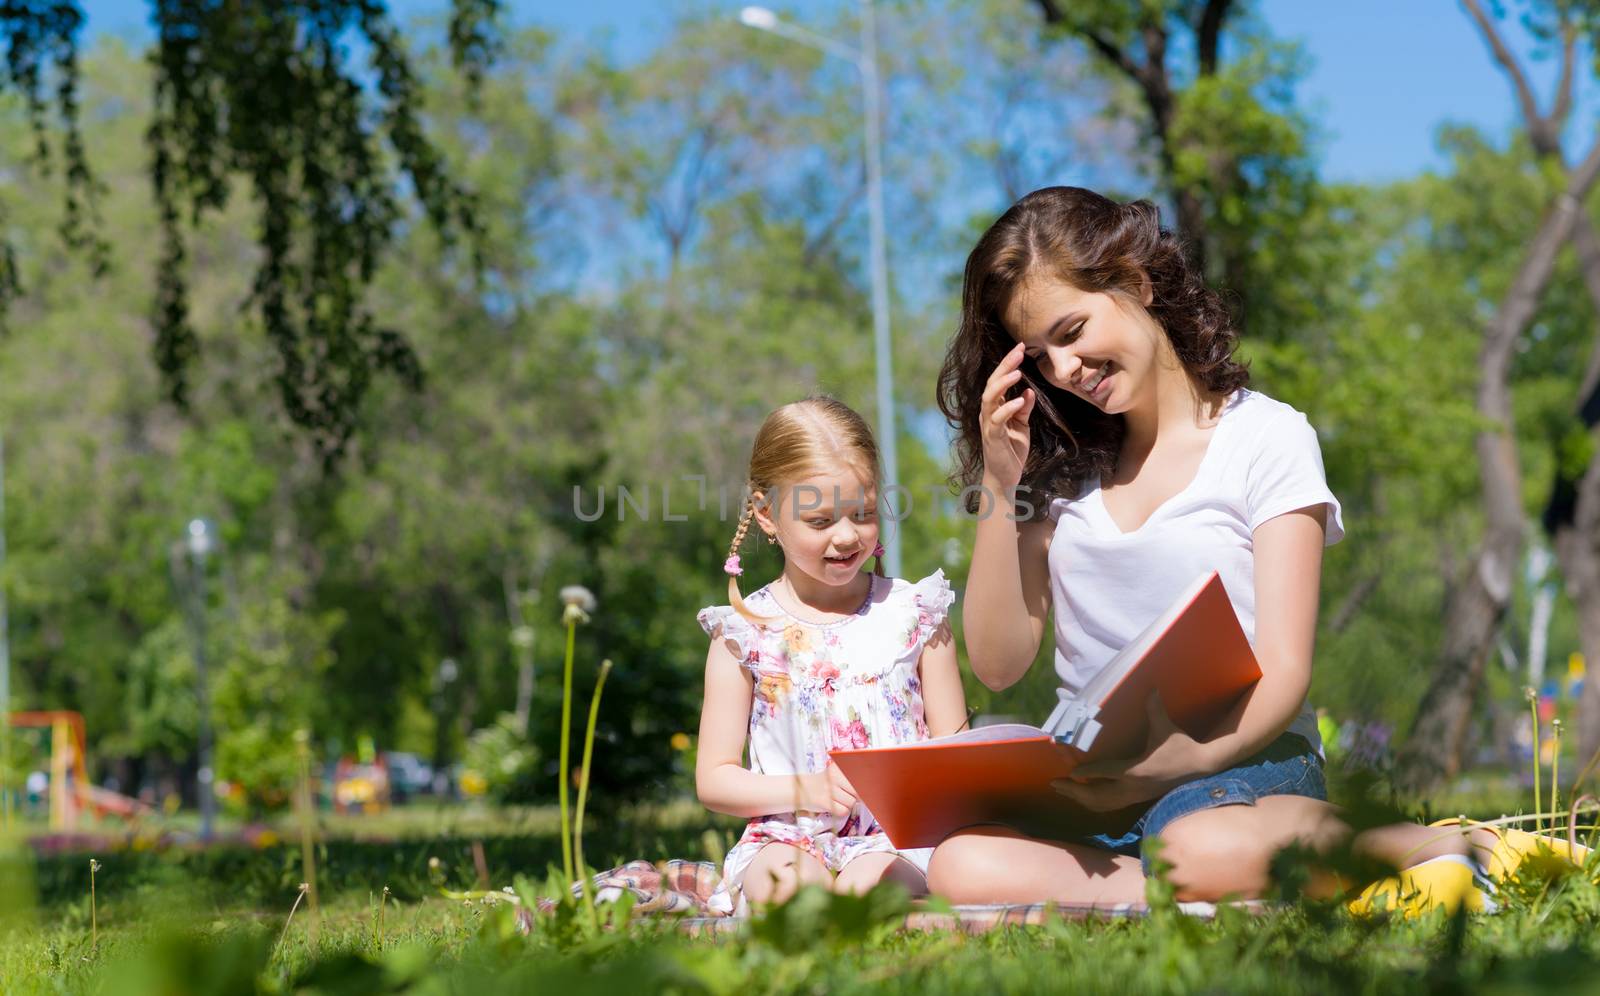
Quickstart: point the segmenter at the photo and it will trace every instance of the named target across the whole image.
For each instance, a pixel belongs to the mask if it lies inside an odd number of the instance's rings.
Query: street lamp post
[[[215,527],[205,518],[195,518],[188,523],[184,544],[190,560],[189,615],[194,647],[198,717],[198,769],[197,776],[201,821],[200,838],[209,842],[213,834],[216,807],[206,641],[206,560],[216,547]]]
[[[873,316],[879,441],[884,463],[883,491],[886,497],[898,488],[896,421],[894,409],[885,219],[883,192],[881,118],[875,16],[872,0],[863,0],[859,50],[783,20],[767,7],[749,6],[742,8],[739,21],[752,28],[766,31],[821,50],[853,63],[860,73],[863,90],[864,142],[868,181],[869,261]],[[884,539],[886,572],[892,577],[901,574],[900,529],[887,530]]]

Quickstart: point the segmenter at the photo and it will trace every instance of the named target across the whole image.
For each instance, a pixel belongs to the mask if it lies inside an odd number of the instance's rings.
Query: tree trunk
[[[1558,251],[1572,233],[1584,199],[1600,169],[1600,146],[1598,142],[1568,179],[1567,188],[1544,218],[1528,249],[1516,277],[1489,326],[1480,355],[1477,412],[1492,428],[1479,432],[1476,443],[1487,525],[1485,539],[1465,578],[1446,605],[1444,645],[1407,742],[1396,763],[1395,782],[1405,790],[1429,791],[1458,771],[1474,700],[1510,598],[1515,567],[1521,552],[1524,527],[1520,473],[1508,374],[1516,343],[1532,319],[1555,266]]]
[[[1578,487],[1576,511],[1571,521],[1557,528],[1554,537],[1555,550],[1566,584],[1566,590],[1577,608],[1580,642],[1586,662],[1596,661],[1600,646],[1600,553],[1595,546],[1600,533],[1600,468],[1600,460],[1592,460]],[[1577,716],[1577,754],[1580,769],[1600,747],[1600,683],[1593,674],[1587,674]]]
[[[1566,586],[1579,612],[1580,644],[1586,661],[1600,661],[1600,485],[1592,459],[1588,470],[1575,481],[1559,471],[1543,516],[1544,527],[1551,537]],[[1561,65],[1553,106],[1548,114],[1540,114],[1530,82],[1479,0],[1462,0],[1468,14],[1477,25],[1512,84],[1534,153],[1556,161],[1566,170],[1560,136],[1572,106],[1573,73],[1578,33],[1572,22],[1562,19]],[[1587,215],[1579,212],[1571,235],[1588,295],[1600,315],[1600,245]],[[1597,336],[1581,382],[1576,413],[1596,445],[1600,447],[1600,394],[1600,340]],[[1578,716],[1578,735],[1580,764],[1600,749],[1600,683],[1586,679]]]
[[[1187,244],[1192,261],[1201,273],[1207,273],[1208,214],[1205,199],[1200,190],[1178,183],[1176,164],[1177,151],[1171,133],[1176,106],[1171,73],[1165,61],[1169,40],[1163,13],[1152,9],[1143,12],[1136,30],[1143,50],[1141,62],[1130,49],[1090,22],[1068,16],[1067,7],[1059,0],[1035,0],[1047,24],[1060,27],[1086,41],[1092,50],[1137,86],[1150,114],[1150,132],[1155,144],[1164,183],[1171,192],[1177,216],[1177,228]],[[1198,74],[1207,77],[1216,73],[1222,34],[1233,3],[1229,0],[1210,0],[1194,26]],[[1221,274],[1221,283],[1229,285],[1226,274]]]

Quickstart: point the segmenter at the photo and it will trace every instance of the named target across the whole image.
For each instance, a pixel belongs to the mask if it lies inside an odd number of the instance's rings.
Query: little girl
[[[766,418],[755,439],[748,475],[749,493],[726,562],[730,604],[702,609],[697,618],[710,637],[696,769],[697,795],[709,809],[750,819],[725,862],[722,884],[710,902],[717,913],[745,913],[749,906],[781,902],[802,884],[819,883],[841,892],[860,892],[884,880],[898,881],[915,893],[923,893],[930,849],[897,851],[828,756],[829,749],[892,745],[955,732],[965,721],[964,695],[946,616],[954,596],[941,570],[913,584],[883,577],[877,515],[878,455],[869,427],[856,412],[832,398],[814,397],[778,408]],[[783,552],[781,577],[744,599],[739,592],[740,547],[752,522]],[[860,571],[869,555],[881,558],[872,574]],[[748,730],[749,766],[742,764]]]

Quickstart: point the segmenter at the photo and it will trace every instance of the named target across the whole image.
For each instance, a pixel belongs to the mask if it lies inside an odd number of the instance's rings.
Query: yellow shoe
[[[1588,859],[1590,849],[1582,845],[1573,846],[1564,838],[1529,832],[1517,829],[1505,829],[1500,834],[1487,868],[1489,875],[1496,880],[1515,874],[1524,861],[1531,859],[1561,860],[1581,865]]]
[[[1352,913],[1359,916],[1373,915],[1381,911],[1398,912],[1409,918],[1419,916],[1438,908],[1453,912],[1463,907],[1472,912],[1482,912],[1492,907],[1492,903],[1476,885],[1474,879],[1475,870],[1470,860],[1463,855],[1451,854],[1432,859],[1403,870],[1399,874],[1374,882],[1346,906]]]

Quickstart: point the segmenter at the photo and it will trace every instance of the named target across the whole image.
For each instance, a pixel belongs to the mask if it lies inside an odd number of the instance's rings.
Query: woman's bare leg
[[[916,866],[904,858],[890,852],[872,852],[863,854],[848,862],[840,871],[834,880],[833,889],[836,893],[857,894],[866,892],[884,880],[902,884],[912,895],[923,895],[928,891],[926,878]]]
[[[1270,864],[1276,852],[1294,843],[1325,852],[1350,836],[1350,830],[1331,803],[1304,797],[1284,795],[1262,797],[1253,805],[1231,805],[1193,813],[1173,821],[1160,835],[1162,859],[1172,864],[1171,879],[1181,900],[1215,901],[1226,898],[1255,898],[1264,894],[1270,883]],[[1365,831],[1353,840],[1354,848],[1403,868],[1446,854],[1470,854],[1471,847],[1467,837],[1417,825],[1398,824]]]
[[[938,845],[930,862],[928,880],[930,891],[955,903],[1028,903],[1052,901],[1105,905],[1143,902],[1144,879],[1139,860],[1086,845],[1065,844],[1031,838],[1000,826],[985,826],[962,831]]]
[[[1395,824],[1370,829],[1355,836],[1353,846],[1358,850],[1400,868],[1407,868],[1435,858],[1451,854],[1469,856],[1481,867],[1486,867],[1497,839],[1493,832],[1486,829],[1471,830],[1454,827],[1432,827],[1415,824]]]
[[[783,843],[773,843],[763,846],[746,870],[742,880],[742,891],[746,900],[753,906],[781,903],[787,900],[801,886],[807,884],[820,884],[826,888],[831,886],[833,877],[822,863],[814,856],[794,846]]]

